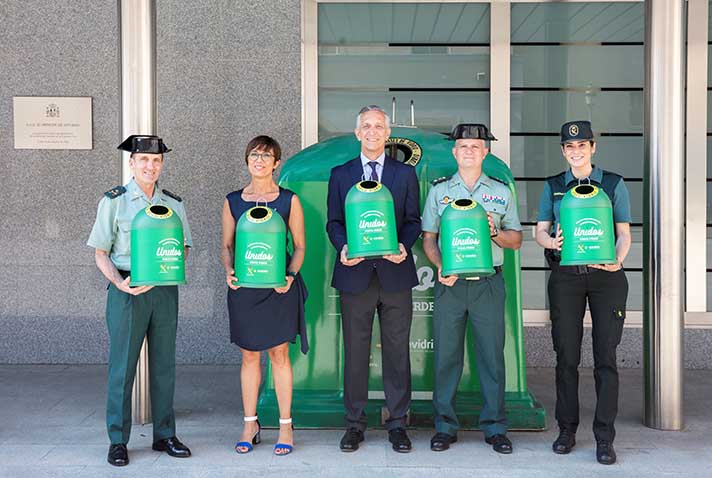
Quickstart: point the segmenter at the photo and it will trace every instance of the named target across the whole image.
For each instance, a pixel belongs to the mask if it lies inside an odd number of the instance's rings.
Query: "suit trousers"
[[[592,318],[592,337],[595,387],[597,399],[593,425],[594,435],[597,441],[613,441],[615,437],[614,421],[617,415],[619,381],[616,359],[616,349],[621,339],[625,315],[625,307],[628,290],[628,283],[624,271],[610,272],[588,268],[586,273],[575,274],[563,271],[553,264],[548,286],[553,342],[557,360],[556,369],[556,402],[555,415],[560,429],[576,431],[579,423],[578,368],[580,361],[583,330],[583,321],[587,300]]]
[[[378,311],[381,339],[383,389],[385,393],[385,401],[390,415],[386,422],[386,428],[390,430],[405,426],[411,399],[411,377],[409,343],[412,318],[412,289],[395,292],[384,291],[374,270],[368,288],[362,293],[349,293],[341,292],[340,299],[345,356],[344,367],[344,402],[347,426],[362,430],[366,430],[367,422],[365,410],[368,400],[368,387],[371,341],[374,313]]]
[[[151,406],[154,441],[175,436],[175,419],[173,404],[175,381],[175,348],[178,306],[178,286],[157,286],[145,293],[135,296],[122,292],[113,285],[109,286],[106,311],[106,318],[110,341],[106,425],[111,444],[128,443],[132,420],[132,392],[138,358],[145,337],[147,336],[148,346]]]
[[[483,405],[479,418],[479,424],[486,437],[507,433],[508,425],[504,403],[506,381],[504,355],[505,334],[504,309],[506,292],[502,274],[498,273],[490,277],[474,280],[460,279],[451,287],[436,283],[434,294],[433,336],[434,340],[434,388],[433,399],[436,431],[452,435],[456,434],[460,426],[455,407],[456,395],[463,369],[465,333],[468,317],[471,323],[474,340],[474,352],[477,364],[481,392],[483,397]]]

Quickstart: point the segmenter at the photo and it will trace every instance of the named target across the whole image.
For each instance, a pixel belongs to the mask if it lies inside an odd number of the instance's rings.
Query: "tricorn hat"
[[[467,123],[463,123],[455,126],[447,139],[453,140],[462,139],[479,139],[491,141],[496,141],[497,139],[489,132],[487,127],[483,124]]]
[[[131,135],[124,140],[118,147],[117,149],[133,153],[139,153],[162,154],[171,151],[163,142],[163,141],[160,137],[152,135]]]

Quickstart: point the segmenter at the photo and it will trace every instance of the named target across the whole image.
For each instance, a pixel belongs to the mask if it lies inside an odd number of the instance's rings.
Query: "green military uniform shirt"
[[[176,212],[181,220],[183,227],[185,246],[192,247],[192,238],[183,203],[179,200],[156,187],[152,199],[148,198],[133,178],[126,186],[126,192],[114,197],[103,196],[99,204],[96,220],[87,243],[91,247],[109,252],[111,260],[118,270],[130,271],[130,240],[131,224],[136,214],[141,210],[149,206],[158,204],[166,206]]]
[[[521,231],[522,229],[519,218],[518,209],[508,186],[491,178],[483,172],[471,192],[457,172],[447,180],[436,183],[431,189],[426,200],[422,218],[422,228],[423,232],[439,233],[441,215],[450,202],[459,199],[471,199],[482,205],[491,216],[496,227],[501,230],[510,230]],[[503,249],[492,240],[493,266],[499,266],[503,264]]]

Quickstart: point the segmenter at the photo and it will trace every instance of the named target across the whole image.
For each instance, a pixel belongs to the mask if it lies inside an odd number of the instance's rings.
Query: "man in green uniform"
[[[119,186],[107,191],[99,204],[96,220],[87,244],[95,249],[96,265],[109,281],[106,315],[110,344],[108,373],[107,428],[111,444],[108,453],[108,462],[116,467],[129,464],[127,448],[132,420],[131,405],[132,390],[138,358],[143,341],[147,336],[150,371],[150,390],[153,425],[153,450],[166,452],[173,457],[190,457],[190,450],[175,437],[175,416],[173,408],[175,377],[175,346],[178,306],[178,286],[150,286],[130,287],[130,245],[131,223],[137,213],[148,206],[159,204],[169,207],[178,214],[183,224],[185,243],[185,258],[192,243],[190,230],[181,198],[166,190],[158,190],[157,183],[164,163],[163,154],[170,151],[158,136],[131,135],[117,148],[131,153],[129,164],[134,178],[124,187]]]
[[[456,441],[459,424],[455,408],[456,393],[463,369],[464,342],[467,318],[471,319],[483,404],[478,421],[487,441],[497,453],[512,453],[512,444],[506,435],[508,424],[504,407],[505,377],[504,351],[505,329],[504,318],[505,286],[501,271],[503,260],[503,248],[517,249],[521,246],[522,236],[517,206],[507,185],[486,175],[482,170],[483,161],[488,152],[488,142],[495,139],[483,124],[462,124],[455,127],[449,137],[456,142],[452,151],[459,170],[453,176],[435,182],[427,198],[422,218],[423,244],[424,250],[429,259],[438,269],[438,281],[435,285],[433,327],[435,362],[433,403],[434,407],[436,432],[431,441],[432,451],[443,451]],[[442,263],[438,239],[441,215],[449,203],[458,199],[471,199],[483,206],[487,212],[492,243],[493,264],[496,272],[493,276],[464,280],[454,275],[443,277],[441,273]]]

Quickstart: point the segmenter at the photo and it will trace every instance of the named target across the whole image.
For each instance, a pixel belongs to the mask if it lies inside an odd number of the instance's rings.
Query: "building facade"
[[[156,0],[157,131],[171,148],[160,185],[184,197],[196,244],[188,263],[188,285],[181,288],[178,358],[182,363],[237,363],[240,355],[229,342],[224,281],[219,259],[220,213],[225,194],[247,183],[242,153],[249,138],[269,133],[282,143],[286,158],[312,143],[353,130],[355,114],[362,105],[375,103],[395,112],[395,121],[445,133],[455,122],[485,122],[499,139],[492,151],[510,164],[518,185],[520,215],[527,231],[533,229],[544,178],[565,168],[557,140],[560,123],[576,119],[591,119],[599,140],[595,164],[623,174],[631,192],[633,245],[625,265],[630,279],[629,316],[619,354],[621,366],[640,367],[643,353],[643,234],[645,194],[645,8],[641,1],[343,2],[308,0],[211,0],[203,2]],[[101,194],[121,182],[121,159],[115,148],[120,141],[119,18],[116,1],[76,1],[62,3],[35,0],[23,2],[1,1],[0,60],[0,210],[0,363],[105,363],[108,343],[104,321],[105,280],[94,264],[93,251],[85,245]],[[685,258],[685,364],[690,368],[712,368],[707,351],[712,343],[712,296],[708,282],[712,279],[710,190],[712,167],[707,140],[702,148],[688,143],[686,157],[669,159],[686,163]],[[14,149],[12,98],[16,96],[92,96],[94,149],[83,151]],[[522,248],[522,273],[528,365],[553,366],[545,287],[547,272],[541,250],[528,231]],[[709,85],[708,60],[709,16],[688,16],[687,75],[706,76]],[[710,106],[704,119],[687,122],[687,135],[708,138]],[[708,105],[707,91],[687,91],[686,108]],[[590,353],[583,353],[584,364],[590,364]]]

